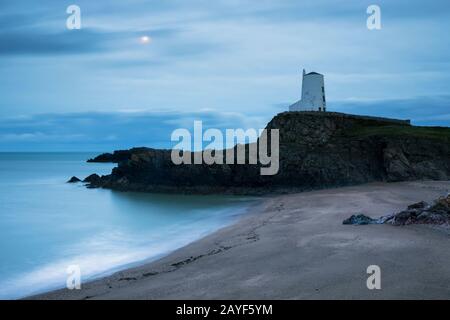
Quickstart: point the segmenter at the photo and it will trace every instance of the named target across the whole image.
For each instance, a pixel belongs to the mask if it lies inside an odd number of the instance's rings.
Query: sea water
[[[101,189],[87,189],[82,183],[70,184],[65,182],[73,175],[83,178],[92,173],[105,174],[110,172],[115,164],[85,163],[87,159],[99,153],[0,153],[0,298],[7,299],[18,298],[53,289],[65,287],[69,267],[74,265],[80,268],[82,282],[146,261],[153,260],[166,254],[235,221],[250,203],[251,199],[227,196],[191,196],[119,192]]]

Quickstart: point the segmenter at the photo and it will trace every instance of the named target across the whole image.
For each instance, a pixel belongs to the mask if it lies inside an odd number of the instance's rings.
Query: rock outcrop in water
[[[110,175],[103,176],[90,183],[90,187],[101,187],[127,191],[197,193],[218,193],[253,194],[298,191],[358,184],[376,181],[399,181],[423,179],[438,180],[450,180],[450,128],[438,127],[413,127],[407,121],[324,112],[286,112],[277,115],[269,122],[266,129],[280,129],[280,166],[278,174],[271,176],[260,176],[260,165],[236,165],[220,164],[176,165],[172,163],[169,150],[161,150],[146,148],[138,148],[101,155],[92,161],[109,161],[119,163]]]
[[[69,183],[74,183],[81,182],[81,180],[75,176],[73,176],[66,182]]]

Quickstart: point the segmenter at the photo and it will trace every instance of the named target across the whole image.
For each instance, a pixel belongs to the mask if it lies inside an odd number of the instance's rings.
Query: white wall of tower
[[[324,76],[320,74],[308,74],[303,77],[302,88],[302,107],[306,110],[319,111],[323,111],[326,106],[324,82]]]
[[[324,75],[313,72],[307,74],[303,73],[302,87],[302,91],[301,100],[295,103],[289,107],[289,111],[326,111],[326,100],[325,96]]]

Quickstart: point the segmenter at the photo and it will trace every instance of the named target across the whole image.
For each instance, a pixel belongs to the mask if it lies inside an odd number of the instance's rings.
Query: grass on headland
[[[386,126],[360,126],[352,129],[346,132],[347,135],[352,136],[364,137],[377,136],[407,137],[425,138],[432,139],[442,140],[450,142],[450,127],[431,127],[413,126],[391,125]]]

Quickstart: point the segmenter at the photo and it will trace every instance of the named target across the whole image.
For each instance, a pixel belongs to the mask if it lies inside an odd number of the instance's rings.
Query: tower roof
[[[310,72],[306,74],[304,75],[322,75],[322,74],[315,72]]]

